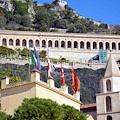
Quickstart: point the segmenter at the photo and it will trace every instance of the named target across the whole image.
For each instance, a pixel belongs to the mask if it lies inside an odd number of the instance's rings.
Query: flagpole
[[[29,80],[30,78],[30,47],[29,49],[29,53],[28,57],[29,67]]]

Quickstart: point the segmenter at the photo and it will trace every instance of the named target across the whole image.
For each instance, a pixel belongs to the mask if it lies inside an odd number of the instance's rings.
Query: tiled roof
[[[83,108],[96,107],[96,103],[92,103],[90,104],[81,105],[80,107],[82,109]]]

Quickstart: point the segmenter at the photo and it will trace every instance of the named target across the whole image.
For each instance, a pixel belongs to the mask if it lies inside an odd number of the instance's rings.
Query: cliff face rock
[[[11,3],[11,0],[0,0],[0,7],[4,8],[8,11],[10,11],[14,8],[13,7]]]
[[[14,11],[14,8],[12,3],[11,0],[0,0],[0,7],[4,8],[8,11]],[[32,4],[28,4],[29,7],[28,10],[29,15],[32,19],[32,14],[35,15],[35,10],[34,12],[33,5]],[[27,2],[25,1],[27,0],[15,0],[17,1],[21,1],[23,3]]]

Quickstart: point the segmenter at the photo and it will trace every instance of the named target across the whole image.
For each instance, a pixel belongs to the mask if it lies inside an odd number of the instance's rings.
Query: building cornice
[[[26,31],[9,31],[5,30],[4,32],[4,30],[0,30],[0,35],[11,35],[9,36],[13,35],[22,36],[26,36],[41,37],[50,37],[59,38],[57,37],[62,38],[66,38],[64,37],[69,38],[73,38],[71,39],[77,38],[75,39],[84,38],[89,38],[92,39],[90,38],[99,39],[120,39],[120,35],[110,35],[96,34],[84,34],[78,33],[80,34],[76,33],[56,33],[46,32],[28,31],[30,32]]]

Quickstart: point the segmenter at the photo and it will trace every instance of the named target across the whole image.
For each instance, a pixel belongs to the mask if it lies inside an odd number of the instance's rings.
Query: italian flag
[[[37,66],[37,63],[36,65],[37,61],[33,52],[31,50],[31,57],[30,64],[34,64],[32,65]]]

